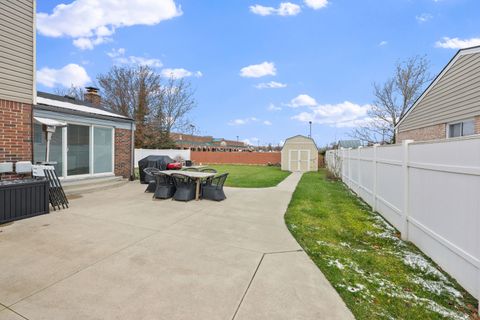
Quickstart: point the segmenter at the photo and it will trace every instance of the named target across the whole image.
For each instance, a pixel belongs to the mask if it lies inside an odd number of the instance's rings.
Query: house
[[[177,148],[182,149],[191,149],[195,151],[226,151],[230,152],[235,151],[241,151],[247,149],[247,147],[244,142],[231,140],[227,140],[223,138],[215,138],[211,136],[200,136],[188,134],[176,133],[171,133],[170,136],[174,142]]]
[[[397,142],[409,139],[414,140],[433,140],[480,134],[480,73],[478,69],[480,62],[480,46],[471,48],[459,50],[456,54],[429,86],[395,127]]]
[[[128,177],[133,175],[133,132],[135,127],[132,119],[101,109],[98,105],[99,97],[93,88],[88,88],[86,98],[94,103],[76,101],[71,98],[37,92],[35,82],[36,58],[35,37],[35,1],[0,1],[0,25],[0,163],[7,162],[27,161],[36,162],[45,160],[46,152],[46,138],[43,129],[47,127],[56,128],[51,141],[50,160],[57,162],[56,168],[57,174],[65,179],[74,178],[88,178],[113,175]]]
[[[312,138],[301,135],[297,135],[286,139],[281,151],[281,169],[285,171],[291,171],[293,172],[298,171],[302,172],[311,171],[318,171],[318,165],[319,151],[315,142]]]
[[[0,163],[5,162],[32,161],[32,112],[36,97],[35,74],[35,8],[34,1],[13,2],[9,1],[0,1],[0,21],[5,22],[0,25]]]
[[[348,148],[356,149],[363,145],[362,144],[360,140],[339,140],[337,145],[338,149],[350,149]]]
[[[100,96],[94,87],[89,87],[85,96],[86,101],[79,101],[72,97],[64,97],[47,93],[39,92],[36,98],[36,103],[33,107],[33,162],[40,162],[45,160],[46,141],[43,128],[45,120],[64,124],[61,128],[57,128],[53,134],[50,146],[50,161],[58,162],[55,166],[58,175],[65,178],[86,177],[96,177],[114,175],[126,178],[133,176],[133,152],[135,124],[133,120],[125,116],[103,109],[99,105]]]

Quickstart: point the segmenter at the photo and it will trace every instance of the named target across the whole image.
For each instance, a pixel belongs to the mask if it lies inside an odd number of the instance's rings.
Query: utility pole
[[[312,138],[312,121],[309,121],[309,138]]]

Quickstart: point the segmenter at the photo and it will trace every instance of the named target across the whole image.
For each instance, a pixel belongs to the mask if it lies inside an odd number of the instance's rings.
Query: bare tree
[[[192,125],[187,116],[195,106],[194,92],[188,82],[183,79],[169,78],[163,82],[161,76],[148,66],[114,66],[110,71],[97,77],[98,83],[102,90],[102,105],[111,110],[134,119],[136,124],[135,141],[136,147],[153,148],[174,147],[173,143],[170,137],[170,131],[175,130],[183,131]]]
[[[85,92],[83,88],[72,85],[70,88],[62,87],[58,87],[53,90],[54,94],[61,96],[67,96],[75,98],[77,100],[84,101],[85,99]]]
[[[394,76],[382,84],[374,83],[374,92],[375,100],[372,108],[368,113],[371,120],[364,126],[356,129],[352,132],[352,136],[365,142],[370,143],[395,143],[395,135],[394,128],[400,120],[412,106],[422,93],[425,86],[431,79],[428,71],[429,67],[429,60],[424,56],[414,56],[401,63],[397,63]]]
[[[191,84],[182,78],[178,79],[171,76],[164,84],[161,89],[161,93],[157,102],[155,114],[155,120],[160,129],[168,134],[169,134],[173,131],[188,132],[195,132],[195,127],[188,117],[190,113],[196,106],[196,101],[194,97],[194,91],[191,86]]]

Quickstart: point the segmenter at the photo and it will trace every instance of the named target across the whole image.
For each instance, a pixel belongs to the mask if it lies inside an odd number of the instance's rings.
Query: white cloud
[[[172,77],[177,79],[194,76],[198,78],[203,76],[202,72],[198,71],[194,72],[187,70],[183,68],[166,68],[161,71],[161,75],[168,78]]]
[[[435,45],[435,46],[439,48],[456,49],[461,49],[470,47],[479,46],[480,44],[480,38],[476,38],[464,39],[454,38],[444,37],[441,41],[437,41]]]
[[[257,78],[263,77],[268,75],[275,76],[276,74],[276,68],[274,63],[272,62],[264,62],[259,64],[247,66],[241,69],[240,72],[240,76],[244,77]]]
[[[136,56],[131,56],[133,55],[127,56],[125,55],[126,51],[124,48],[114,49],[106,53],[111,58],[112,58],[115,63],[122,64],[134,64],[147,66],[157,68],[159,68],[163,66],[162,62],[158,59]]]
[[[373,107],[369,104],[361,105],[355,104],[346,100],[345,102],[333,105],[331,104],[318,105],[310,107],[310,111],[301,113],[293,117],[293,119],[304,122],[312,121],[313,123],[329,125],[335,127],[354,127],[363,125],[371,121],[367,114],[368,111]]]
[[[282,110],[282,108],[275,105],[276,104],[271,103],[268,107],[267,110],[270,111],[278,111]]]
[[[301,12],[301,8],[299,5],[288,2],[282,2],[279,6],[278,8],[262,6],[263,5],[256,5],[250,6],[250,11],[255,14],[263,16],[273,15],[286,16],[294,16],[300,13]]]
[[[428,13],[424,13],[415,17],[418,23],[424,23],[430,21],[432,18],[433,20],[433,15],[432,15]]]
[[[385,46],[389,43],[386,41],[382,41],[378,44],[380,47]]]
[[[258,89],[272,89],[283,88],[287,87],[287,84],[282,83],[274,81],[270,81],[272,82],[262,83],[260,83],[255,86]]]
[[[317,104],[316,100],[312,97],[306,94],[301,94],[291,100],[292,101],[288,104],[287,105],[293,108],[304,107],[312,107],[317,105]]]
[[[307,6],[315,10],[321,9],[326,7],[328,4],[328,0],[305,0],[304,2],[306,6]]]
[[[69,64],[60,69],[56,69],[45,67],[37,71],[37,75],[36,76],[38,83],[50,88],[54,87],[58,85],[62,86],[67,87],[73,86],[82,87],[92,81],[83,67],[77,64]]]
[[[108,41],[118,28],[136,25],[154,25],[166,20],[182,15],[181,8],[175,4],[174,0],[130,0],[108,1],[76,0],[68,4],[60,4],[56,6],[51,13],[45,13],[39,12],[37,15],[37,28],[39,33],[45,36],[54,37],[68,37],[73,39],[74,45],[83,50],[87,49],[91,49],[95,46]]]
[[[268,120],[263,121],[263,124],[269,126],[273,125],[272,124],[272,122]]]
[[[258,118],[254,117],[248,117],[250,118],[237,119],[233,120],[228,123],[228,125],[235,126],[245,125],[249,123],[256,122],[260,121],[259,120]]]

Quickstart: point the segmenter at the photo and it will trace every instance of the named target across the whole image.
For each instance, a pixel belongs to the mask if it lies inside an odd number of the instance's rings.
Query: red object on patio
[[[167,164],[167,170],[178,170],[182,169],[182,164],[178,162],[174,162],[176,163],[171,163]]]

